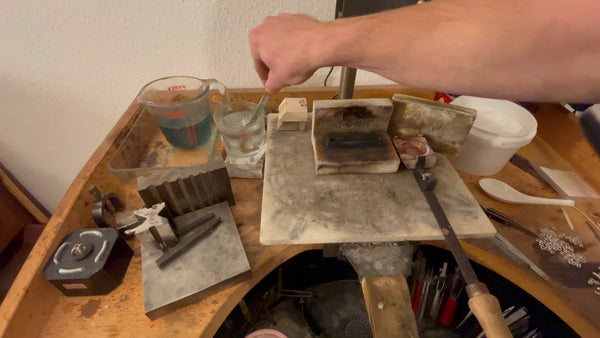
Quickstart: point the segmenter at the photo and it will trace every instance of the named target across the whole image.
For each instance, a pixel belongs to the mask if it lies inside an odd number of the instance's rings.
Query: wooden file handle
[[[513,337],[505,321],[498,301],[496,297],[490,294],[485,284],[483,283],[474,283],[466,286],[466,290],[469,296],[468,306],[476,317],[483,330],[488,338],[498,338]]]

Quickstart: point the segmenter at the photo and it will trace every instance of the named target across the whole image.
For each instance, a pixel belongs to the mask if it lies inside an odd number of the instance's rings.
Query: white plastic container
[[[526,109],[510,101],[466,96],[459,96],[451,104],[477,109],[477,116],[470,132],[458,155],[447,157],[455,168],[471,174],[483,176],[495,174],[501,170],[519,148],[530,143],[537,131],[537,121]]]

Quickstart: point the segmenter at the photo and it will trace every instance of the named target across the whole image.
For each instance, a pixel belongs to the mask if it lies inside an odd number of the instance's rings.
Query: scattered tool
[[[565,198],[572,197],[595,198],[600,198],[597,192],[576,173],[570,170],[565,170],[553,169],[545,167],[539,167],[519,155],[515,155],[511,160],[511,162],[521,169],[527,172],[552,188],[556,193]]]
[[[460,328],[462,326],[467,323],[469,319],[473,316],[473,312],[470,310],[463,318],[459,324],[454,328],[456,330]],[[507,308],[508,309],[503,310],[502,315],[505,320],[507,316],[514,311],[515,307],[514,305],[511,306]],[[481,332],[484,333],[486,332]]]
[[[214,218],[214,215],[212,219],[206,220],[204,224],[199,225],[194,229],[180,239],[176,246],[172,248],[168,248],[162,252],[164,252],[162,256],[158,258],[156,262],[160,268],[164,267],[177,257],[188,248],[201,238],[205,236],[209,232],[215,228],[221,222],[221,218]],[[151,234],[154,236],[159,234],[158,233],[156,232]],[[162,239],[159,240],[162,242]]]
[[[433,266],[427,270],[423,284],[423,291],[420,297],[418,310],[416,314],[417,323],[421,324],[423,320],[428,303],[429,296],[434,277],[433,274]]]
[[[526,256],[521,252],[509,241],[499,233],[494,236],[495,244],[526,264],[541,277],[546,280],[550,280],[550,277]],[[515,228],[515,229],[520,231],[536,240],[540,238],[537,234],[527,229],[511,218],[500,212],[492,208],[486,208],[482,206],[482,208],[488,217],[504,225]]]
[[[447,282],[447,273],[448,263],[444,262],[440,268],[437,268],[433,265],[428,268],[423,267],[423,271],[428,271],[423,274],[421,287],[423,292],[415,292],[415,296],[413,304],[416,318],[420,327],[427,326],[429,319],[434,322],[437,318],[442,307],[443,302],[449,289]],[[415,274],[413,280],[418,279],[418,274]],[[414,286],[416,289],[417,285],[415,282]]]
[[[177,236],[182,236],[198,227],[200,225],[214,218],[215,218],[215,214],[212,212],[210,212],[200,217],[199,218],[188,223],[183,223],[183,224],[175,222],[175,226]]]
[[[520,169],[526,172],[540,181],[550,187],[561,196],[567,196],[553,180],[538,166],[534,164],[526,158],[518,154],[514,154],[509,161]]]
[[[513,219],[497,210],[490,208],[486,208],[482,206],[482,208],[488,217],[502,224],[507,226],[512,227],[517,230],[520,231],[534,239],[538,239],[539,237],[537,234],[524,227],[517,222]]]
[[[278,301],[281,297],[296,298],[302,298],[300,299],[316,297],[320,295],[314,291],[304,290],[295,290],[283,288],[283,269],[280,267],[277,271],[277,276],[276,295]]]
[[[469,296],[469,307],[476,316],[484,331],[488,337],[512,337],[511,333],[504,321],[498,300],[494,296],[490,294],[485,284],[479,281],[450,224],[436,196],[433,191],[437,183],[437,179],[430,172],[426,172],[424,168],[425,162],[425,156],[419,156],[416,167],[413,173],[419,187],[425,196],[430,207],[441,229],[441,231],[454,257],[467,285],[466,289]]]
[[[435,320],[438,316],[442,301],[444,296],[444,292],[446,279],[446,270],[448,266],[447,262],[444,262],[443,266],[438,277],[436,281],[434,297],[432,303],[430,310],[430,314],[431,318]]]
[[[215,212],[208,212],[186,222],[171,220],[160,215],[165,209],[165,203],[163,202],[148,208],[144,208],[134,211],[134,215],[143,220],[137,227],[125,230],[126,235],[133,233],[140,234],[149,231],[159,248],[163,251],[163,255],[156,260],[160,268],[165,266],[201,238],[216,227],[221,222],[220,218],[215,219]],[[169,243],[174,243],[170,248]]]
[[[513,255],[517,258],[522,261],[526,264],[537,274],[545,280],[550,280],[550,277],[540,268],[532,261],[525,255],[520,251],[509,241],[498,232],[494,238],[494,243],[504,250]]]
[[[458,268],[457,266],[454,273],[450,279],[450,285],[449,292],[448,296],[444,302],[441,312],[440,316],[438,318],[438,324],[447,327],[452,323],[460,294],[464,288],[464,282],[459,272]]]
[[[511,164],[512,163],[520,169],[526,172],[540,181],[546,184],[563,197],[566,197],[567,195],[541,168],[534,164],[524,157],[516,153],[510,160]],[[561,206],[561,210],[569,227],[571,231],[574,231],[574,226],[569,215],[564,206]]]
[[[426,272],[426,267],[427,261],[422,257],[415,262],[413,276],[413,281],[412,308],[414,313],[417,314],[419,307],[422,294],[423,290],[423,286]],[[418,253],[422,255],[421,251]]]

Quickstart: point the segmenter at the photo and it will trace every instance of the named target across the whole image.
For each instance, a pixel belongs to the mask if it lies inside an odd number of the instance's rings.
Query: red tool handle
[[[442,326],[447,327],[452,323],[454,316],[455,310],[457,306],[457,299],[455,298],[447,298],[444,303],[443,307],[442,312],[438,319],[438,323]]]
[[[412,302],[412,308],[414,313],[416,314],[418,310],[421,297],[423,289],[423,286],[421,285],[417,285],[416,287],[414,296]]]

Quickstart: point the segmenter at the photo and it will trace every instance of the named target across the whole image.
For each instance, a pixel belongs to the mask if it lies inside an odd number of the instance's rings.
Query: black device
[[[413,5],[418,3],[418,0],[372,0],[368,1],[362,0],[336,0],[336,9],[335,18],[350,17],[376,13],[377,12],[408,6]]]
[[[596,154],[600,156],[600,105],[596,104],[586,109],[582,114],[580,118],[580,122],[583,130],[589,142],[595,150]]]
[[[46,278],[67,296],[103,295],[108,293],[114,289],[121,283],[133,254],[132,250],[113,228],[88,228],[78,230],[66,236],[56,251],[49,260],[45,268]]]

